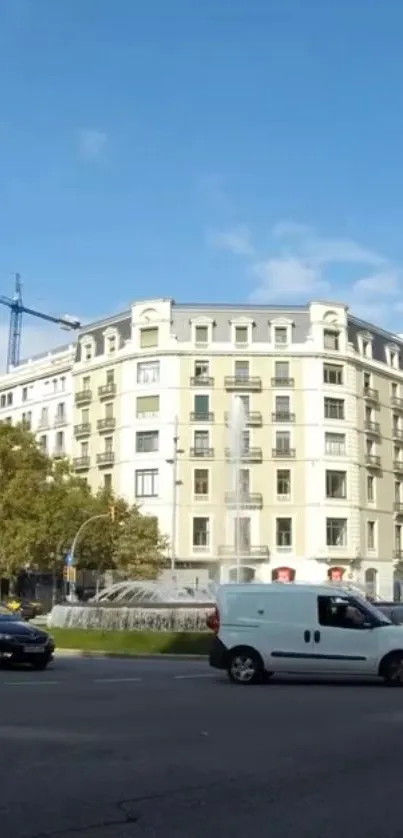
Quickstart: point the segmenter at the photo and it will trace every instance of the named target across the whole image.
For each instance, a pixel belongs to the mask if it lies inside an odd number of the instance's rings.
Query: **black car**
[[[385,602],[377,601],[372,604],[376,607],[390,619],[392,623],[399,625],[403,625],[403,603],[395,602]]]
[[[53,639],[47,632],[23,621],[21,617],[9,610],[6,606],[0,605],[0,664],[7,665],[17,663],[30,665],[36,670],[43,670],[53,658],[55,646]]]

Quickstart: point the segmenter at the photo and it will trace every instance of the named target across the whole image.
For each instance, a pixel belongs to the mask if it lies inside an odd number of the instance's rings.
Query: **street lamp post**
[[[181,482],[178,478],[178,459],[179,455],[185,452],[178,447],[179,438],[178,433],[179,423],[177,415],[174,422],[173,451],[173,456],[165,462],[172,466],[172,514],[171,537],[171,573],[172,581],[175,581],[176,559],[177,525],[178,488]]]
[[[99,514],[92,516],[84,521],[80,526],[76,533],[72,543],[71,549],[68,556],[68,563],[70,567],[74,567],[75,557],[75,552],[78,541],[83,531],[87,526],[89,524],[96,520],[106,518],[110,519],[110,512],[107,513]],[[69,581],[69,598],[70,602],[76,601],[76,581]]]

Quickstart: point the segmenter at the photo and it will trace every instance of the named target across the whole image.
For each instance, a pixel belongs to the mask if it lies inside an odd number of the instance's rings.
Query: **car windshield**
[[[370,603],[369,601],[358,596],[353,599],[355,599],[360,608],[364,610],[381,625],[392,625],[392,621],[378,608]]]

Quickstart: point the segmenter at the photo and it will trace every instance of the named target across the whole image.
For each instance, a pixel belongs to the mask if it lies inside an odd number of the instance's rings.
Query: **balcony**
[[[86,389],[76,392],[75,397],[75,403],[78,405],[82,405],[89,404],[92,400],[92,391],[89,389]]]
[[[291,459],[295,458],[296,454],[296,450],[293,448],[284,448],[272,448],[272,457],[278,459]]]
[[[393,470],[401,474],[403,473],[403,460],[395,459],[393,463]]]
[[[380,435],[380,424],[377,422],[369,421],[365,421],[364,428],[366,433],[370,435],[379,437]]]
[[[243,463],[261,463],[263,460],[263,453],[261,448],[252,447],[243,451],[240,458]],[[234,456],[233,451],[229,448],[225,448],[225,456],[227,460],[233,460]]]
[[[66,457],[67,456],[66,452],[64,448],[57,448],[57,446],[54,450],[52,455],[54,459],[62,459]]]
[[[55,418],[54,423],[54,427],[61,427],[66,425],[68,420],[67,419],[67,415],[57,415]]]
[[[394,511],[397,516],[403,515],[403,502],[399,501],[395,501],[394,504]]]
[[[214,387],[214,378],[209,376],[194,376],[190,378],[190,386],[195,387]]]
[[[403,398],[402,398],[395,396],[391,397],[391,406],[397,410],[403,412]]]
[[[253,391],[260,392],[262,389],[262,381],[260,377],[252,376],[226,376],[224,380],[224,386],[227,391]]]
[[[363,396],[365,400],[372,403],[377,404],[379,403],[379,391],[376,389],[369,387],[364,386],[363,391]]]
[[[368,468],[372,468],[379,469],[381,466],[381,459],[379,455],[377,455],[366,453],[365,456],[365,463]]]
[[[294,378],[280,377],[273,377],[271,380],[271,386],[277,388],[293,388],[295,383]]]
[[[38,431],[44,431],[49,430],[50,426],[50,423],[48,419],[43,419],[39,421],[38,426]]]
[[[76,471],[84,470],[88,470],[90,467],[90,457],[88,456],[81,456],[83,457],[74,458],[73,461],[73,466]]]
[[[243,508],[253,509],[251,508],[262,509],[263,505],[263,495],[260,493],[255,493],[241,492],[238,500],[237,496],[235,492],[230,492],[225,494],[225,505],[231,508],[238,506],[238,503]]]
[[[91,431],[91,424],[89,423],[80,423],[82,424],[75,425],[74,428],[74,435],[76,438],[90,435]]]
[[[401,548],[395,548],[393,551],[393,558],[399,561],[402,561],[403,559],[403,549]]]
[[[214,458],[214,448],[204,447],[191,447],[190,450],[190,457],[200,459],[210,459]]]
[[[226,557],[234,559],[234,558],[239,556],[244,558],[257,559],[267,559],[269,556],[269,549],[267,545],[240,545],[238,549],[233,545],[219,545],[218,550],[219,557]]]
[[[201,423],[210,422],[214,421],[214,412],[203,412],[197,411],[195,412],[191,412],[189,417],[191,422]]]
[[[246,426],[251,427],[262,427],[263,423],[263,418],[261,412],[250,412],[245,415]],[[226,425],[228,425],[231,419],[231,415],[229,411],[226,411],[224,415]]]
[[[116,386],[115,382],[110,382],[98,387],[98,395],[100,399],[109,398],[116,396]]]
[[[115,452],[111,450],[112,451],[107,451],[97,454],[96,460],[99,467],[110,466],[114,464],[115,460]]]
[[[272,413],[272,423],[295,423],[295,414],[288,411],[277,411]]]
[[[114,430],[116,425],[116,417],[107,417],[97,421],[97,428],[99,432],[103,432],[110,431]]]
[[[392,439],[398,441],[403,441],[403,430],[395,427],[392,430]]]

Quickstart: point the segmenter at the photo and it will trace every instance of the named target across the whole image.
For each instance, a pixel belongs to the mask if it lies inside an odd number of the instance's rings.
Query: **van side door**
[[[314,632],[314,655],[313,664],[315,672],[326,674],[366,674],[371,675],[377,673],[379,630],[372,623],[358,601],[353,598],[340,596],[330,594],[317,596],[317,625]]]
[[[280,590],[262,597],[261,602],[260,624],[261,652],[267,669],[274,672],[299,673],[310,671],[310,660],[314,652],[313,630],[316,623],[316,595],[304,591],[290,592],[284,585],[284,590]]]

